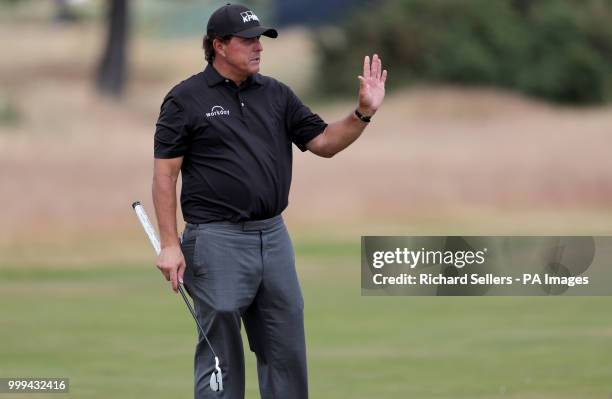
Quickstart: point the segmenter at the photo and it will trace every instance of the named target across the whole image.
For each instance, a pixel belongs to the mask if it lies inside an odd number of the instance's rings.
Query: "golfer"
[[[365,57],[359,83],[358,104],[342,120],[327,124],[300,101],[287,85],[259,73],[263,49],[260,37],[277,38],[277,30],[260,25],[259,17],[244,5],[228,4],[215,11],[210,17],[203,43],[207,65],[203,71],[179,83],[164,98],[155,131],[153,193],[162,246],[157,265],[175,292],[181,280],[194,302],[196,314],[221,361],[224,391],[213,392],[208,384],[215,366],[214,357],[200,334],[194,361],[196,398],[244,398],[245,384],[241,321],[245,326],[250,348],[256,354],[261,397],[267,399],[300,399],[308,397],[307,371],[303,313],[304,304],[296,272],[293,248],[281,215],[287,205],[292,173],[292,146],[328,158],[343,150],[358,138],[384,100],[386,73],[378,56]],[[178,238],[176,215],[176,184],[182,173],[181,208],[186,224],[181,243]]]

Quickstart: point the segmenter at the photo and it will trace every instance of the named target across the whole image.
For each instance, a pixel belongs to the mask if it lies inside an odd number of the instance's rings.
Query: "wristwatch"
[[[369,123],[371,120],[371,116],[364,116],[364,115],[360,113],[358,109],[355,109],[355,115],[362,121],[366,123]]]

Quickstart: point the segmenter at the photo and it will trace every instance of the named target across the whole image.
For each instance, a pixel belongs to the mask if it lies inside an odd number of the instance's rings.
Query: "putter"
[[[210,385],[211,390],[215,392],[219,391],[223,391],[223,380],[219,359],[214,350],[202,327],[197,318],[194,310],[184,291],[183,284],[178,281],[178,289],[186,305],[194,319],[201,333],[215,358],[215,371],[211,372]],[[158,256],[161,250],[161,245],[154,228],[150,222],[143,205],[138,200],[132,204],[133,208]]]

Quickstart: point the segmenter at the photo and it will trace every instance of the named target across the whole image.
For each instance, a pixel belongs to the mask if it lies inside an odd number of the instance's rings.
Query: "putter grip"
[[[157,255],[159,255],[161,251],[161,245],[155,230],[150,221],[143,206],[139,201],[135,201],[132,206],[152,245],[155,250]]]

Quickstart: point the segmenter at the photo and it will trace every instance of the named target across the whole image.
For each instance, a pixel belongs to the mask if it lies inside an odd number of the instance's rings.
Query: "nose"
[[[259,37],[255,39],[254,48],[254,50],[258,52],[262,52],[263,51],[263,47],[260,41]]]

